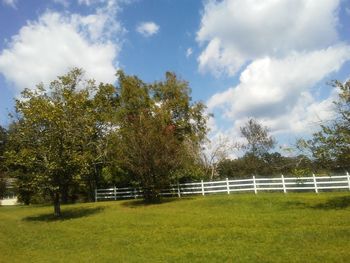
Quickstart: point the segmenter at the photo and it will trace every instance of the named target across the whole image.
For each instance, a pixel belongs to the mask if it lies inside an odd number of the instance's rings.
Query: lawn
[[[340,193],[290,193],[286,195],[275,193],[218,195],[177,199],[167,199],[164,203],[156,205],[145,205],[138,201],[117,201],[68,205],[62,207],[64,218],[60,220],[53,220],[50,215],[53,209],[49,206],[36,206],[0,207],[0,262],[216,262],[349,262],[350,256],[350,195],[347,191]]]

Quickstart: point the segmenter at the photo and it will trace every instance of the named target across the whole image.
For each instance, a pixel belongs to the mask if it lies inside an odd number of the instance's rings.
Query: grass
[[[47,206],[15,207],[0,207],[0,262],[183,262],[349,262],[350,254],[350,194],[346,192],[340,193],[322,193],[318,195],[311,193],[290,193],[286,195],[273,193],[219,195],[178,199],[168,199],[164,203],[156,205],[145,205],[139,201],[117,201],[81,204],[63,206],[63,219],[57,220],[51,217],[52,207]]]

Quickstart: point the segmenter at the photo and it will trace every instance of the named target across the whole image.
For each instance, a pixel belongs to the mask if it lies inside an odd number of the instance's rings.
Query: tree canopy
[[[188,83],[178,79],[174,73],[167,73],[164,81],[147,84],[134,76],[127,76],[122,71],[118,72],[119,83],[118,87],[108,84],[97,84],[92,80],[85,80],[82,69],[74,69],[66,75],[58,77],[47,87],[41,84],[34,90],[25,89],[20,99],[16,100],[17,117],[9,128],[9,141],[6,153],[7,166],[11,169],[13,177],[17,178],[19,198],[25,203],[33,202],[33,196],[39,195],[50,198],[53,203],[55,215],[60,216],[60,202],[67,203],[82,197],[90,201],[93,197],[95,188],[114,176],[127,175],[127,182],[142,186],[145,190],[144,196],[147,201],[160,200],[160,189],[179,179],[181,173],[184,177],[189,170],[195,170],[201,142],[206,137],[206,120],[203,103],[192,103]]]
[[[335,117],[330,123],[322,124],[319,132],[313,134],[312,139],[308,140],[299,140],[298,144],[300,148],[309,150],[311,157],[316,161],[317,165],[326,170],[339,170],[343,171],[350,168],[350,80],[344,83],[337,81],[332,82],[333,87],[339,90],[338,100],[334,101],[335,111]]]
[[[5,169],[6,171],[5,164],[5,159],[4,155],[5,149],[7,142],[7,130],[1,126],[0,127],[0,199],[5,195],[6,187],[6,182]]]
[[[243,145],[243,149],[245,149],[247,153],[257,157],[261,156],[266,153],[273,148],[276,143],[275,139],[270,135],[269,136],[269,131],[267,127],[265,127],[256,120],[252,118],[243,126],[240,129],[241,133],[245,139],[246,139],[247,143]]]
[[[68,202],[69,198],[74,199],[79,192],[88,189],[88,193],[93,192],[101,166],[104,162],[104,147],[105,131],[107,127],[106,116],[111,113],[115,99],[115,90],[113,86],[101,84],[97,85],[93,80],[84,81],[82,69],[74,69],[66,75],[60,77],[51,83],[47,89],[42,85],[38,85],[36,90],[25,89],[22,93],[22,98],[16,100],[16,108],[18,119],[14,121],[9,130],[9,148],[6,156],[8,165],[14,171],[17,178],[20,199],[26,203],[31,202],[32,194],[39,193],[49,196],[54,203],[56,215],[60,216],[60,202]]]
[[[186,174],[186,170],[192,169],[193,165],[198,161],[196,159],[199,155],[200,145],[206,134],[206,119],[204,113],[204,105],[200,103],[192,103],[189,94],[190,90],[187,82],[180,80],[172,73],[166,73],[165,80],[150,84],[146,84],[134,76],[126,76],[122,71],[118,72],[119,82],[118,88],[120,107],[118,111],[116,142],[118,152],[117,157],[121,167],[129,172],[144,189],[144,196],[147,201],[160,200],[160,190],[179,179],[180,173]]]

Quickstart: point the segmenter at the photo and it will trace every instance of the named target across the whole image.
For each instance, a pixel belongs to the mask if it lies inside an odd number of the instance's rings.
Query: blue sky
[[[317,129],[320,122],[330,120],[334,115],[332,103],[337,93],[324,83],[332,79],[347,80],[350,74],[350,2],[343,0],[295,0],[291,1],[259,0],[225,0],[221,1],[159,0],[0,0],[0,125],[9,124],[8,112],[13,110],[13,100],[23,88],[33,88],[41,81],[45,84],[75,66],[85,68],[87,76],[103,82],[115,82],[114,72],[120,68],[149,82],[162,79],[165,71],[173,71],[191,84],[193,100],[200,100],[208,104],[208,112],[213,112],[215,117],[210,120],[211,138],[227,137],[239,142],[239,128],[252,116],[269,128],[282,144],[290,144],[299,136],[306,136]]]

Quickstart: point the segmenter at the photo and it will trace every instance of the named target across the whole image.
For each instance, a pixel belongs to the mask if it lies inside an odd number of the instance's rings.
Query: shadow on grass
[[[328,210],[346,209],[346,208],[350,207],[350,196],[341,196],[339,197],[334,197],[330,199],[325,201],[326,202],[311,205],[300,201],[294,201],[286,202],[286,206],[290,208],[302,208]]]
[[[122,204],[122,206],[128,207],[131,208],[142,207],[149,206],[162,205],[167,203],[176,202],[186,199],[185,200],[193,199],[194,198],[187,197],[183,199],[174,197],[175,198],[164,198],[159,201],[155,202],[147,202],[143,200],[137,200],[127,201]]]
[[[311,208],[318,209],[330,210],[333,209],[345,209],[348,207],[350,207],[350,196],[342,196],[340,197],[335,197],[326,201],[326,202],[311,206]]]
[[[66,209],[62,211],[61,217],[56,217],[51,213],[47,213],[34,216],[29,216],[24,218],[23,220],[28,221],[42,221],[46,222],[61,221],[79,218],[86,217],[100,212],[105,208],[101,207],[96,207],[98,208],[74,208]]]

